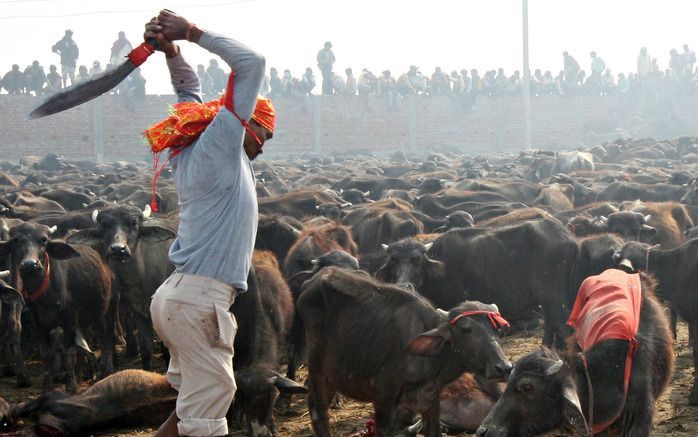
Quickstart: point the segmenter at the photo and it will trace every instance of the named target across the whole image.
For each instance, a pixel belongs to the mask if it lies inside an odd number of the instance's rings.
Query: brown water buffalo
[[[68,244],[62,241],[51,239],[51,229],[43,225],[28,222],[12,228],[9,241],[0,242],[0,256],[9,255],[12,276],[11,283],[14,288],[21,290],[40,334],[43,358],[46,365],[43,387],[45,392],[53,388],[55,373],[53,352],[50,346],[50,332],[55,328],[61,328],[65,334],[66,368],[68,375],[67,390],[73,392],[77,389],[74,366],[78,347],[91,353],[82,331],[97,333],[100,342],[104,373],[113,373],[113,365],[115,338],[115,320],[117,316],[118,294],[112,292],[111,272],[92,248],[85,246]]]
[[[310,270],[313,266],[311,261],[330,251],[340,249],[345,251],[354,256],[357,254],[357,246],[352,237],[352,230],[347,226],[332,223],[319,226],[306,228],[301,232],[296,241],[289,251],[283,267],[283,271],[286,278],[290,278],[295,274],[302,271]]]
[[[476,433],[477,437],[533,437],[558,429],[572,429],[578,437],[590,435],[588,420],[596,424],[616,419],[602,435],[648,436],[652,425],[654,404],[669,382],[673,369],[672,341],[665,314],[653,295],[654,283],[643,276],[641,310],[637,340],[639,346],[633,362],[627,397],[623,404],[623,378],[629,342],[621,340],[605,340],[583,353],[588,366],[583,363],[575,343],[571,342],[563,356],[546,349],[529,353],[517,362],[506,389]]]
[[[365,274],[327,266],[306,283],[297,308],[304,321],[308,347],[309,393],[308,403],[314,430],[317,436],[330,437],[328,405],[336,391],[356,400],[372,402],[375,408],[377,437],[393,436],[411,423],[414,413],[420,414],[424,423],[424,436],[441,437],[439,415],[440,411],[439,396],[441,389],[465,371],[470,371],[485,377],[506,377],[512,366],[504,357],[496,338],[495,324],[485,315],[497,311],[496,307],[475,302],[465,302],[447,313],[436,311],[424,298],[405,290],[376,281]],[[470,317],[469,311],[477,312]]]
[[[657,184],[649,185],[638,183],[621,181],[623,182],[613,182],[597,194],[596,201],[632,201],[636,200],[661,202],[666,201],[679,201],[684,195],[686,190],[682,187],[668,184]]]

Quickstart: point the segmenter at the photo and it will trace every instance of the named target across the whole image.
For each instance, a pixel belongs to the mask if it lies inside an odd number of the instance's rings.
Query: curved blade
[[[84,81],[66,88],[59,92],[49,97],[30,112],[29,117],[34,119],[54,114],[79,105],[97,97],[112,89],[126,78],[136,67],[132,61],[128,59],[117,67],[94,76]]]

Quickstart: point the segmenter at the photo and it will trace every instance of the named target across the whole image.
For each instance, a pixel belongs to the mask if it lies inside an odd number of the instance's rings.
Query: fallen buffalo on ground
[[[139,370],[125,370],[116,373],[98,382],[79,395],[69,396],[62,392],[53,392],[47,393],[32,401],[21,403],[13,408],[7,408],[7,403],[0,398],[0,414],[3,414],[1,431],[12,431],[9,435],[20,437],[88,436],[95,432],[116,427],[152,426],[161,424],[174,409],[177,392],[167,383],[166,376]],[[34,418],[34,424],[20,429],[12,429],[17,419]]]

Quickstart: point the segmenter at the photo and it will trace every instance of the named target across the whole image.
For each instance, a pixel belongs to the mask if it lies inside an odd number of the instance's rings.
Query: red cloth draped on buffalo
[[[632,364],[638,345],[636,338],[640,321],[641,295],[641,283],[639,274],[628,274],[620,270],[610,269],[599,275],[586,278],[579,289],[575,303],[567,324],[576,329],[576,340],[582,351],[586,351],[602,341],[614,339],[627,340],[629,344],[625,365],[623,403],[627,397],[628,388],[632,370]],[[617,416],[610,420],[599,424],[589,423],[594,434],[601,432],[616,420]]]

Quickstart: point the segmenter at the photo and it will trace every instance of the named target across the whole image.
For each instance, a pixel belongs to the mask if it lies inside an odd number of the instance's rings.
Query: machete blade
[[[117,67],[101,73],[90,78],[84,81],[70,86],[44,100],[40,105],[33,109],[29,115],[30,118],[34,119],[54,114],[79,105],[95,98],[112,89],[126,78],[136,67],[130,59],[128,59]]]

